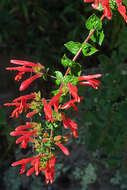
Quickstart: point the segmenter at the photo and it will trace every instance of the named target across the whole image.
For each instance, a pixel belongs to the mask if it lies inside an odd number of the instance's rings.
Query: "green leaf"
[[[96,42],[101,46],[104,39],[104,34],[103,30],[99,31],[95,31],[93,35],[92,35],[90,39],[94,42]]]
[[[54,130],[54,127],[52,123],[46,122],[45,125],[46,123],[46,127],[52,130]]]
[[[94,14],[92,15],[87,19],[86,24],[86,28],[89,30],[93,29],[97,30],[101,30],[102,28],[102,23],[99,18],[100,17],[98,17]]]
[[[93,54],[98,51],[97,49],[90,44],[88,43],[83,43],[82,46],[82,52],[84,55],[85,56],[89,56]]]
[[[51,92],[54,96],[59,93],[59,89],[55,90],[54,90]]]
[[[72,76],[73,75],[80,76],[81,74],[81,65],[79,63],[75,63],[75,65],[74,63],[69,72]]]
[[[77,85],[78,79],[79,78],[74,76],[68,75],[65,77],[64,78],[63,83],[68,84],[69,82],[73,84],[73,85]]]
[[[56,77],[58,80],[62,80],[63,78],[63,74],[59,71],[55,71]]]
[[[43,144],[46,145],[44,146],[51,147],[51,143],[49,142]]]
[[[74,62],[70,59],[64,54],[64,55],[61,60],[62,65],[66,67],[72,67],[73,63],[74,64],[76,63]]]
[[[57,78],[56,83],[57,85],[61,84],[61,83],[63,79],[63,74],[59,71],[55,71],[56,77]]]
[[[81,47],[81,43],[77,42],[70,41],[65,44],[64,45],[71,53],[76,54]]]

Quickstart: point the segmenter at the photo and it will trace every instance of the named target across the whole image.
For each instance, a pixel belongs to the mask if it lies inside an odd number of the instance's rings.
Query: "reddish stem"
[[[95,31],[95,29],[92,29],[92,30],[84,41],[83,43],[87,43],[91,37],[92,35]],[[78,51],[76,55],[74,57],[72,61],[74,61],[75,62],[79,56],[82,50],[82,46]],[[72,67],[68,67],[68,68],[64,76],[67,76],[71,68]],[[103,14],[100,19],[101,22],[103,20],[105,16]],[[60,86],[60,88],[61,88],[61,87]]]

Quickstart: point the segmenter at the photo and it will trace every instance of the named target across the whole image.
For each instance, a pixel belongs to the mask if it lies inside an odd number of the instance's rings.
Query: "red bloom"
[[[29,95],[21,96],[15,99],[14,99],[12,103],[5,103],[4,106],[16,106],[16,107],[12,113],[10,117],[13,118],[14,117],[18,118],[19,114],[20,114],[24,111],[22,110],[26,111],[29,107],[31,105],[27,103],[27,101],[34,98],[35,96],[34,92],[33,94]]]
[[[29,108],[29,104],[24,104],[16,102],[17,103],[5,103],[4,106],[16,106],[16,107],[13,111],[10,117],[11,118],[15,117],[18,118],[19,114],[20,114],[24,111],[22,110],[26,111],[27,108]]]
[[[63,124],[65,128],[70,128],[71,129],[73,134],[75,138],[78,138],[78,135],[76,130],[78,126],[77,125],[75,122],[68,118],[62,113]]]
[[[31,162],[31,164],[32,168],[28,170],[27,175],[28,176],[34,173],[35,171],[35,175],[38,175],[41,170],[40,160],[42,156],[34,156],[36,157],[32,157],[20,160],[21,161],[17,161],[11,164],[11,166],[23,165],[21,167],[20,174],[23,174],[25,171],[27,163]]]
[[[117,6],[118,6],[118,10],[125,20],[127,23],[127,14],[126,7],[123,5],[122,4],[123,0],[116,0]]]
[[[35,98],[35,94],[33,93],[29,95],[27,95],[21,96],[13,100],[13,102],[18,102],[19,101],[26,102],[27,100]]]
[[[37,111],[36,110],[28,113],[27,112],[26,118],[30,118],[37,114]]]
[[[53,155],[49,160],[48,162],[47,160],[47,164],[45,170],[44,168],[45,176],[46,180],[45,178],[47,184],[50,182],[52,184],[54,179],[54,175],[55,171],[54,172],[54,167],[56,160],[55,156]]]
[[[110,9],[109,0],[102,0],[102,3],[101,4],[104,10],[104,15],[109,19],[113,18],[112,17],[112,14]]]
[[[89,3],[90,2],[94,2],[92,5],[93,8],[95,9],[99,9],[99,4],[101,4],[104,10],[104,15],[109,19],[113,18],[112,17],[111,10],[110,9],[109,0],[101,0],[103,1],[99,0],[85,0],[83,1]]]
[[[52,115],[52,111],[51,106],[49,103],[48,105],[46,101],[43,97],[42,102],[44,106],[44,110],[47,122],[48,121],[49,121],[53,122],[54,120],[54,119]]]
[[[80,98],[77,93],[78,93],[78,90],[76,86],[74,86],[70,83],[68,83],[69,89],[70,94],[71,94],[76,101],[76,102],[80,102]]]
[[[6,70],[15,70],[19,72],[16,76],[15,79],[16,80],[18,81],[21,80],[23,74],[25,74],[27,72],[35,72],[34,68],[40,68],[41,69],[42,68],[40,64],[36,64],[32,62],[17,60],[11,60],[10,62],[13,64],[20,65],[20,67],[7,67]]]
[[[101,74],[97,74],[95,75],[81,76],[78,78],[79,82],[79,84],[82,85],[90,85],[94,87],[96,89],[98,89],[98,87],[101,83],[101,82],[93,78],[98,78],[102,76]],[[84,81],[83,80],[86,80],[87,82]],[[81,81],[82,81],[84,82],[80,82]]]
[[[70,155],[69,154],[69,152],[67,148],[60,143],[56,142],[55,144],[61,149],[66,156]]]
[[[31,77],[23,82],[22,83],[20,87],[20,91],[22,91],[26,89],[34,80],[42,76],[42,73],[40,73],[40,70],[45,68],[43,67],[45,66],[39,65],[41,64],[36,64],[32,62],[17,60],[11,60],[10,62],[14,64],[21,65],[18,67],[7,67],[6,70],[13,70],[18,71],[18,73],[15,78],[15,80],[19,81],[26,72],[30,72],[30,73],[34,72],[37,73],[37,74]]]
[[[25,72],[23,73],[28,72],[33,72],[35,71],[31,68],[23,67],[7,67],[6,70],[15,70],[21,72]]]
[[[62,90],[50,100],[49,104],[50,106],[54,106],[55,111],[58,112],[59,102],[59,98],[62,94],[63,93]]]
[[[38,67],[40,66],[32,62],[19,60],[11,60],[10,62],[13,64],[14,64],[25,66],[34,67]]]
[[[28,88],[31,83],[38,78],[41,77],[41,74],[39,73],[27,79],[21,83],[19,90],[22,91]]]
[[[17,131],[13,131],[9,134],[12,136],[16,136],[23,135],[16,140],[16,144],[17,144],[21,143],[20,148],[25,148],[23,149],[27,148],[27,145],[29,141],[30,143],[33,139],[32,140],[31,136],[37,136],[37,130],[29,131],[15,130]]]
[[[92,7],[95,9],[99,9],[99,4],[101,4],[104,10],[104,16],[105,16],[109,19],[113,18],[112,17],[112,15],[110,7],[110,1],[108,0],[84,0],[84,2],[89,2],[87,3],[91,2],[95,2],[92,4]],[[126,9],[124,5],[122,5],[123,0],[116,0],[116,3],[118,7],[118,10],[125,20],[127,23],[127,16]]]
[[[34,127],[33,126],[33,124],[28,122],[26,122],[26,125],[23,125],[16,127],[15,131],[20,131]]]
[[[59,107],[62,109],[69,109],[70,107],[74,107],[73,108],[76,112],[78,109],[76,105],[74,103],[77,101],[75,99],[68,101],[68,102],[61,106]]]

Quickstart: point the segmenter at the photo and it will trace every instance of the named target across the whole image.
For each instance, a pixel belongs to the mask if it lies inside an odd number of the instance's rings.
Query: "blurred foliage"
[[[11,146],[14,142],[14,138],[13,140],[10,135],[9,135],[12,129],[11,130],[11,126],[9,126],[7,122],[5,113],[2,107],[0,105],[0,137],[1,141],[0,146],[0,151],[2,154],[1,153],[0,166],[5,158],[6,156],[6,158],[10,156],[8,154],[11,148]],[[6,152],[5,150],[6,148]]]
[[[81,181],[82,189],[83,190],[84,188],[84,190],[88,188],[88,185],[94,183],[96,180],[97,176],[95,171],[95,167],[93,167],[93,166],[90,162],[85,170],[85,176],[84,174]]]
[[[25,54],[30,58],[32,56],[38,59],[44,58],[48,61],[56,61],[63,51],[63,44],[70,39],[73,40],[77,38],[82,39],[85,33],[81,32],[82,26],[84,31],[83,23],[85,22],[84,11],[88,9],[84,10],[84,6],[81,5],[85,4],[80,0],[72,1],[74,0],[67,1],[63,0],[60,2],[57,0],[52,1],[48,0],[35,0],[37,1],[29,0],[30,1],[24,0],[17,0],[19,1],[14,0],[10,1],[11,0],[2,0],[0,4],[0,50],[3,51],[14,52],[18,50]]]
[[[18,176],[17,169],[13,167],[9,168],[9,169],[5,171],[4,176],[4,181],[6,189],[7,190],[11,189],[10,188],[14,190],[19,190],[21,186],[21,181],[19,177]],[[16,180],[16,184],[15,182]]]
[[[88,150],[92,152],[97,152],[96,156],[91,156],[91,159],[96,160],[98,164],[102,163],[107,167],[111,167],[118,168],[123,171],[123,168],[127,168],[126,158],[127,154],[127,111],[126,113],[127,107],[127,87],[126,83],[127,79],[127,63],[126,65],[127,55],[126,51],[127,49],[127,28],[124,27],[120,32],[116,40],[114,45],[117,49],[111,52],[111,55],[109,56],[102,54],[98,56],[98,61],[99,59],[100,64],[98,69],[95,68],[94,72],[97,73],[101,71],[103,74],[102,80],[102,84],[100,89],[96,91],[91,88],[85,88],[85,91],[81,86],[81,90],[84,96],[84,101],[82,105],[82,112],[80,113],[80,117],[79,121],[81,128],[80,134],[81,138],[79,143],[85,144]]]
[[[37,1],[29,0],[30,1],[24,0],[1,0],[0,5],[0,52],[6,51],[10,55],[16,57],[18,52],[28,57],[28,59],[33,59],[37,61],[45,61],[45,65],[48,65],[50,68],[55,67],[59,67],[60,56],[64,53],[65,49],[63,44],[71,40],[83,42],[85,37],[87,36],[88,32],[85,26],[85,22],[87,18],[91,15],[91,12],[95,12],[99,16],[102,14],[92,9],[91,5],[85,3],[81,0],[69,0],[71,1],[61,0],[61,3],[57,0],[52,1],[48,0],[35,0]],[[106,34],[106,39],[110,40],[110,48],[107,40],[103,43],[107,50],[114,48],[114,42],[118,35],[121,28],[124,24],[123,18],[119,14],[115,13],[114,19],[110,22],[105,19],[106,27],[104,24],[104,30]],[[86,65],[90,64],[90,60]]]

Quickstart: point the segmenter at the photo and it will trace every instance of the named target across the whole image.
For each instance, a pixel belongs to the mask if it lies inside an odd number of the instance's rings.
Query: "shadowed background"
[[[15,138],[9,136],[9,133],[24,120],[24,115],[17,120],[8,118],[13,109],[3,108],[3,103],[10,102],[20,95],[31,92],[41,90],[45,98],[49,95],[52,89],[56,88],[55,83],[49,79],[45,82],[37,79],[26,92],[19,93],[18,89],[20,84],[14,81],[15,72],[4,71],[6,67],[10,66],[9,59],[18,59],[39,62],[49,68],[53,72],[60,69],[64,74],[65,70],[60,63],[62,55],[65,53],[72,58],[72,55],[65,50],[64,43],[71,41],[76,41],[83,42],[88,33],[85,27],[85,21],[92,13],[96,13],[100,17],[102,13],[93,10],[90,4],[86,4],[81,0],[51,0],[17,0],[0,0],[0,66],[1,64],[0,75],[0,129],[0,185],[2,190],[29,190],[27,189],[36,190],[44,189],[53,190],[65,190],[63,189],[74,190],[108,190],[127,189],[126,157],[127,151],[127,117],[126,113],[127,107],[126,97],[127,87],[126,83],[127,79],[127,27],[122,17],[115,11],[114,16],[110,22],[105,18],[103,27],[105,35],[105,39],[101,47],[95,46],[100,50],[97,54],[90,57],[83,57],[82,54],[78,60],[81,64],[85,74],[94,74],[99,72],[103,72],[102,85],[99,91],[89,88],[80,87],[79,93],[85,97],[79,109],[78,113],[70,113],[71,118],[73,118],[79,123],[79,139],[69,143],[68,147],[71,153],[69,157],[66,157],[59,151],[56,167],[55,181],[53,185],[45,185],[44,179],[44,175],[28,177],[19,175],[19,168],[9,166],[14,161],[23,158],[23,156],[31,156],[31,147],[25,150],[20,150],[19,146],[15,144]]]

